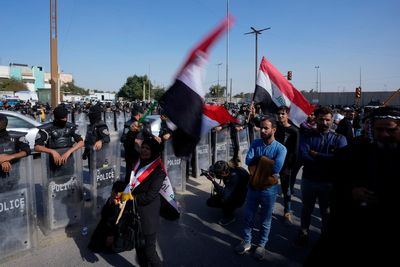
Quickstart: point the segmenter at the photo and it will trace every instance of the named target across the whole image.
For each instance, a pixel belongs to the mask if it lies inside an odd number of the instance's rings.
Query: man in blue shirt
[[[262,260],[265,258],[266,254],[265,246],[267,242],[271,226],[273,208],[275,203],[279,185],[277,184],[263,189],[257,189],[250,185],[249,186],[246,198],[244,226],[243,233],[243,239],[239,245],[235,249],[238,254],[243,254],[251,249],[252,230],[259,205],[261,206],[260,219],[261,223],[260,236],[254,255],[257,259]],[[246,165],[252,165],[264,155],[275,162],[272,168],[272,176],[279,179],[279,173],[284,163],[287,151],[284,145],[275,140],[274,135],[277,127],[277,123],[274,117],[266,115],[262,117],[260,123],[261,139],[257,139],[252,142],[246,157]]]

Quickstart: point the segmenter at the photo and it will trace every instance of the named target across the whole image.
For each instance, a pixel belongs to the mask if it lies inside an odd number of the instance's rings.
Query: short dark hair
[[[290,112],[290,108],[287,106],[283,105],[277,108],[277,112],[282,111],[286,111],[284,112],[288,113]]]
[[[261,122],[265,121],[269,121],[271,124],[272,128],[277,128],[277,121],[275,116],[271,114],[267,114],[263,115],[260,119],[260,125],[261,123]]]
[[[333,116],[333,112],[331,108],[326,106],[325,106],[317,108],[314,112],[314,114],[317,118],[320,115],[324,115],[331,114],[331,116]]]

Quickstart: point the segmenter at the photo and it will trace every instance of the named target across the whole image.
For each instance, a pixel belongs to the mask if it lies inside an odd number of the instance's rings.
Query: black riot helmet
[[[98,103],[90,107],[88,115],[91,124],[93,124],[99,122],[101,119],[101,113],[103,110],[100,104],[101,103]]]

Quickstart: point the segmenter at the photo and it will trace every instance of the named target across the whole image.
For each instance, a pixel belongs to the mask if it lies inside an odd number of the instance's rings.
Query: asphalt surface
[[[252,266],[301,266],[312,245],[318,239],[320,223],[318,209],[316,208],[313,215],[310,235],[311,241],[309,246],[305,248],[296,247],[293,243],[299,229],[299,220],[301,205],[300,201],[299,180],[297,182],[293,206],[294,210],[294,224],[288,227],[282,223],[283,213],[282,198],[278,196],[274,211],[271,233],[266,248],[268,252],[266,259],[262,261],[256,260],[253,255],[254,246],[250,252],[243,255],[236,255],[233,248],[241,241],[241,231],[243,223],[243,208],[237,210],[236,215],[237,221],[227,226],[221,226],[217,223],[222,215],[220,209],[206,207],[206,200],[210,196],[211,184],[205,177],[195,178],[191,177],[187,180],[185,192],[176,194],[181,208],[181,216],[179,220],[173,222],[162,219],[158,236],[157,250],[163,261],[164,266]],[[38,226],[37,232],[38,236],[38,243],[35,250],[10,257],[0,263],[0,267],[7,266],[30,267],[47,266],[138,266],[134,250],[117,254],[99,254],[90,252],[87,247],[95,222],[89,226],[89,233],[83,237],[81,233],[81,225],[66,229],[60,230],[44,236]],[[258,222],[254,230],[253,238],[257,238],[258,231]],[[36,176],[41,175],[36,172]]]

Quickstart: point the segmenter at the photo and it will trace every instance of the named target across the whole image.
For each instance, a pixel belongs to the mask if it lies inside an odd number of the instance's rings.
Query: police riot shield
[[[121,137],[123,132],[125,123],[125,119],[124,112],[122,111],[116,111],[116,119],[117,129],[119,136],[120,137]]]
[[[208,169],[211,164],[211,148],[210,139],[211,141],[210,133],[208,133],[208,134],[202,137],[197,145],[195,149],[195,164],[196,168],[195,172],[192,176],[196,177],[200,176],[201,172],[201,169],[209,170]]]
[[[239,146],[239,156],[242,163],[243,164],[245,164],[245,160],[249,149],[249,139],[248,128],[246,127],[247,128],[243,129],[237,133],[238,140]]]
[[[186,160],[184,160],[175,156],[172,145],[172,141],[169,140],[165,142],[163,157],[163,162],[171,182],[173,188],[178,191],[182,192],[186,190]]]
[[[115,121],[114,114],[112,111],[105,111],[107,112],[103,112],[103,120],[106,124],[110,132],[116,130],[115,128],[114,119]]]
[[[78,131],[81,136],[86,136],[87,129],[89,122],[87,116],[87,114],[83,112],[81,112],[76,114],[75,123],[77,126]]]
[[[96,216],[96,215],[100,214],[102,208],[110,196],[113,183],[120,179],[120,142],[117,133],[112,133],[110,136],[110,143],[105,143],[99,151],[92,150],[90,157],[90,192],[92,204],[92,215]]]
[[[31,249],[36,245],[37,238],[36,231],[36,209],[34,189],[32,181],[32,168],[31,157],[20,159],[12,164],[10,172],[6,173],[0,169],[0,260],[13,254]]]
[[[260,128],[253,127],[253,130],[254,140],[256,139],[260,139],[261,137],[261,133]]]
[[[55,164],[52,156],[46,153],[41,153],[42,171],[44,176],[43,183],[43,200],[44,212],[43,221],[45,233],[60,228],[75,224],[80,222],[83,202],[82,173],[81,149],[73,153],[68,159],[64,165],[58,166]],[[55,149],[61,155],[66,152],[68,148]]]
[[[215,137],[216,143],[214,148],[215,162],[220,160],[227,161],[228,157],[228,139],[230,139],[229,136],[229,129],[225,128],[221,130],[216,132],[216,139]]]

